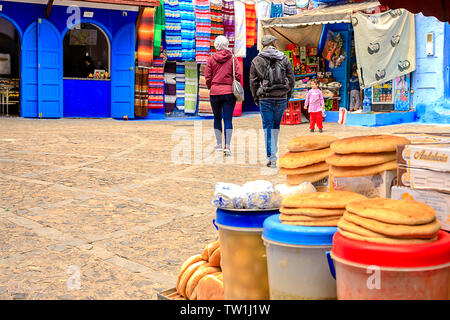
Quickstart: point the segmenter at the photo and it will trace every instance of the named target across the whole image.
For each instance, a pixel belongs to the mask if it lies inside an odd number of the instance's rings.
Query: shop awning
[[[381,4],[387,6],[391,9],[398,9],[403,8],[413,13],[421,13],[425,16],[433,16],[443,22],[450,22],[450,2],[447,0],[437,0],[427,1],[425,5],[424,0],[380,0]]]

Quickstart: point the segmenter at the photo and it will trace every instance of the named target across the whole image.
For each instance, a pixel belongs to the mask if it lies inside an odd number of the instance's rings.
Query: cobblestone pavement
[[[118,121],[111,119],[69,119],[45,120],[14,118],[0,118],[0,299],[155,299],[158,291],[174,287],[179,266],[187,257],[201,252],[205,245],[219,236],[212,223],[215,211],[210,204],[216,181],[239,183],[263,178],[274,183],[284,183],[284,178],[264,166],[264,156],[261,161],[254,158],[265,149],[261,138],[261,121],[258,114],[234,119],[233,156],[227,159],[210,157],[206,160],[213,147],[212,120],[196,121]],[[325,123],[325,132],[342,137],[354,135],[400,132],[405,131],[436,132],[449,131],[449,127],[425,125],[401,125],[378,128],[348,127]],[[280,153],[285,153],[288,139],[298,135],[310,135],[308,124],[283,126],[280,137]]]

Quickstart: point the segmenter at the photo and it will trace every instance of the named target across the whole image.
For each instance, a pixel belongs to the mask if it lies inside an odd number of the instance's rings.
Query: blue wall
[[[412,74],[413,104],[416,109],[417,116],[420,122],[433,123],[441,123],[450,124],[450,94],[449,90],[450,46],[450,29],[448,23],[443,23],[433,17],[425,17],[421,14],[415,16],[416,43],[416,71]],[[426,56],[426,34],[430,32],[434,32],[434,55]]]

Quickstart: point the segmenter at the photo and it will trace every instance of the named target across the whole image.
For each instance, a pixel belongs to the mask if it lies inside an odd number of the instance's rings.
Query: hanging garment
[[[181,60],[182,56],[181,29],[181,21],[178,0],[164,0],[164,9],[166,26],[165,33],[166,46],[167,60]]]
[[[283,4],[281,3],[276,3],[272,2],[271,4],[270,11],[270,16],[271,18],[278,17],[283,17]]]
[[[164,107],[164,58],[155,58],[153,64],[152,68],[149,69],[149,75],[148,79],[149,93],[148,102],[149,104],[148,109],[163,109]]]
[[[228,38],[229,44],[229,49],[233,49],[235,45],[235,19],[234,0],[223,0],[222,2],[223,22],[224,32],[224,36]]]
[[[153,61],[153,51],[154,31],[155,23],[154,25],[155,13],[155,8],[146,7],[143,12],[142,16],[141,23],[138,30],[138,48],[137,52],[138,58],[138,67],[145,68],[151,68]]]
[[[264,34],[261,22],[262,19],[270,18],[270,10],[271,6],[269,2],[266,0],[262,0],[257,3],[256,8],[257,20],[258,18],[257,25],[257,48],[260,52],[262,48],[261,41],[261,40]]]
[[[241,1],[238,0],[234,2],[235,22],[235,45],[234,52],[236,57],[240,57],[245,58],[246,56],[246,23],[245,8],[245,4]]]
[[[217,36],[222,35],[224,35],[223,17],[222,8],[222,0],[211,0],[210,2],[211,20],[211,26],[210,49],[210,54],[216,51],[214,46],[214,42]]]
[[[135,71],[135,108],[134,112],[136,117],[146,117],[148,114],[148,73],[149,69],[145,68],[137,67]]]
[[[165,92],[165,113],[170,113],[174,111],[176,106],[176,62],[167,61],[165,64],[164,70]]]
[[[181,25],[182,53],[182,61],[194,61],[195,59],[195,22],[195,17],[194,8],[192,0],[179,0],[180,17],[181,21]]]
[[[199,88],[199,100],[198,115],[208,116],[213,115],[212,106],[211,108],[210,99],[210,92],[206,84],[206,80],[205,75],[206,64],[201,64],[200,67]]]
[[[176,62],[176,106],[178,110],[184,110],[185,98],[185,63],[183,62]]]
[[[297,9],[296,0],[285,0],[285,1],[283,5],[283,15],[285,16],[289,16],[296,15],[297,13]]]
[[[211,14],[210,9],[209,0],[195,0],[195,6],[196,28],[196,59],[197,63],[206,63],[209,57],[210,49],[211,27]]]
[[[415,28],[414,14],[402,9],[397,9],[383,13],[370,15],[359,13],[352,15],[352,24],[354,29],[355,45],[355,50],[358,69],[358,74],[361,88],[365,88],[380,84],[406,74],[408,74],[416,69]]]
[[[197,64],[194,60],[193,62],[186,62],[185,65],[185,106],[184,110],[186,114],[195,114],[197,105],[198,89],[198,81]]]
[[[162,33],[165,29],[165,22],[164,5],[163,0],[159,0],[160,4],[160,6],[156,7],[155,12],[155,20],[154,35],[154,39],[153,56],[156,57],[160,57],[162,50],[161,51],[162,41]]]
[[[250,48],[254,46],[256,42],[256,7],[254,3],[245,3],[245,7],[246,27],[246,48]]]

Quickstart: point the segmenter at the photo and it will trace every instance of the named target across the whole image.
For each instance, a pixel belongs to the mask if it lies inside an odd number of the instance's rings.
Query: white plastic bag
[[[297,186],[291,186],[284,184],[279,184],[275,186],[275,189],[280,193],[283,198],[293,195],[298,194],[312,193],[317,191],[313,184],[310,182],[303,182],[303,183]]]
[[[243,208],[242,187],[238,185],[229,183],[216,183],[214,197],[212,201],[213,206],[220,208]]]

